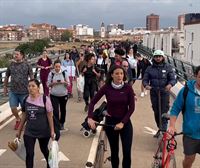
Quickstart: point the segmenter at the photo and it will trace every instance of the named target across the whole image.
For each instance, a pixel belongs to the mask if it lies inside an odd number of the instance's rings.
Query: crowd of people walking
[[[129,42],[110,42],[97,44],[83,45],[78,49],[74,46],[69,50],[64,53],[64,59],[60,58],[53,61],[48,55],[48,51],[44,50],[37,62],[37,66],[40,70],[40,80],[34,79],[32,68],[24,59],[24,53],[21,51],[15,51],[14,58],[7,70],[4,82],[4,93],[8,94],[8,81],[11,76],[11,86],[9,94],[9,102],[11,110],[16,119],[16,123],[13,129],[18,130],[17,136],[20,137],[25,124],[25,130],[23,136],[27,153],[26,160],[26,168],[33,168],[34,148],[36,139],[39,140],[41,150],[47,161],[49,151],[47,146],[50,138],[54,139],[54,126],[53,122],[58,121],[61,130],[67,130],[66,117],[68,107],[67,103],[70,98],[76,98],[78,103],[84,101],[85,105],[84,110],[88,115],[88,123],[92,130],[96,128],[93,112],[95,104],[105,95],[107,102],[106,124],[115,126],[114,128],[106,127],[105,130],[110,145],[111,153],[111,162],[112,168],[119,168],[119,137],[121,137],[123,155],[122,168],[131,168],[131,150],[133,138],[133,130],[132,123],[130,119],[135,109],[136,96],[134,92],[134,84],[136,80],[141,80],[141,98],[148,94],[147,90],[150,90],[150,98],[158,131],[154,137],[158,137],[160,130],[167,130],[167,120],[162,118],[162,120],[160,115],[169,111],[169,90],[176,84],[176,80],[174,72],[171,66],[165,62],[163,51],[157,50],[153,53],[153,57],[151,61],[146,58],[137,51],[137,45]],[[82,75],[84,80],[81,84],[82,88],[74,88],[79,80],[76,80]],[[172,111],[172,115],[178,116],[178,107],[174,105]],[[21,104],[23,115],[19,117],[17,108]],[[175,120],[171,120],[170,132],[174,132],[174,124]],[[43,96],[39,91],[40,81],[43,89]],[[200,153],[200,150],[192,151],[192,154]],[[54,115],[56,120],[52,120]],[[200,144],[197,148],[200,149]],[[185,166],[184,168],[190,168]]]

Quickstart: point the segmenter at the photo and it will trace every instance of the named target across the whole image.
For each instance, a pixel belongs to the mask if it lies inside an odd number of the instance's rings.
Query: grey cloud
[[[0,24],[17,23],[27,25],[29,25],[34,22],[38,23],[43,22],[54,24],[58,26],[63,26],[67,27],[73,24],[84,23],[89,25],[98,29],[103,20],[105,24],[114,23],[124,23],[126,28],[132,28],[135,26],[145,26],[145,19],[147,14],[154,13],[160,15],[161,23],[161,27],[177,25],[177,16],[180,14],[190,12],[199,12],[200,6],[200,1],[198,0],[152,0],[108,0],[0,0]]]

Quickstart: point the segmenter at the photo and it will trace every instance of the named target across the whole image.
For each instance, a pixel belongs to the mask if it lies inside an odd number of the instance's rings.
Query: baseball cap
[[[161,50],[156,50],[155,52],[154,50],[153,56],[158,56],[156,55],[163,56],[164,56],[164,52]]]

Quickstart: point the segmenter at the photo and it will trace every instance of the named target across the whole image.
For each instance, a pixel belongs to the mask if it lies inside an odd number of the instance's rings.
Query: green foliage
[[[45,47],[49,47],[49,44],[50,40],[48,39],[36,39],[35,41],[31,43],[31,42],[21,44],[15,49],[18,49],[24,51],[25,54],[34,54],[41,53],[44,49]]]
[[[12,54],[6,54],[6,56],[0,58],[0,68],[3,68],[8,67],[9,63],[9,62],[12,58]]]
[[[70,40],[72,37],[72,33],[69,31],[67,30],[64,32],[63,33],[61,36],[61,41],[66,41],[64,42],[69,41],[70,41]]]

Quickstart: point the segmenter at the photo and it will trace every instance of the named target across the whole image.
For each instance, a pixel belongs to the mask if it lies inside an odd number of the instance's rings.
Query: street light
[[[189,42],[187,48],[187,60],[188,58],[189,54],[188,56],[189,52],[189,48],[192,44],[192,42]],[[192,64],[193,55],[191,53],[190,63]]]

